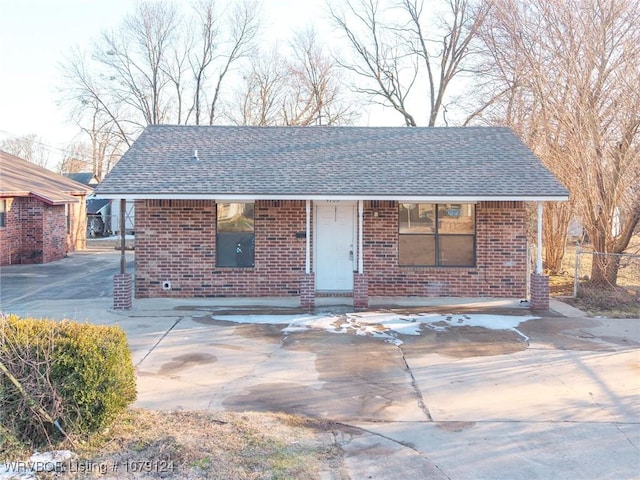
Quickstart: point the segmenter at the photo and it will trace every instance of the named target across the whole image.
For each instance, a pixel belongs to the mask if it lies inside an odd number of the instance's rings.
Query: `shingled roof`
[[[80,200],[76,196],[87,195],[92,192],[92,189],[79,183],[6,152],[0,150],[0,197],[24,197],[33,196],[49,204],[54,205],[72,203],[76,203]]]
[[[148,126],[96,190],[97,195],[111,198],[313,199],[407,199],[526,200],[565,200],[568,192],[509,128],[496,127],[264,127],[230,126],[158,126]]]

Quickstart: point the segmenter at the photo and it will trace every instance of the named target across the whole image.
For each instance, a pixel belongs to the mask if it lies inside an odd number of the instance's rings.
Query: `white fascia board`
[[[261,194],[255,195],[233,194],[134,194],[127,193],[117,194],[98,194],[91,198],[96,198],[117,200],[121,199],[132,200],[211,200],[231,202],[252,202],[258,200],[310,200],[355,201],[359,200],[368,201],[394,201],[410,203],[437,203],[450,202],[477,203],[483,201],[529,201],[533,202],[562,201],[568,200],[568,196],[564,195],[558,196],[533,196],[529,195],[521,196],[428,196],[406,195],[299,195],[285,195],[281,194],[269,195]]]

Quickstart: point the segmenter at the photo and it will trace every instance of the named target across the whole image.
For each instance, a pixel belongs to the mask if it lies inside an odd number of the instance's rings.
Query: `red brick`
[[[0,264],[4,265],[20,263],[44,263],[64,258],[68,252],[86,248],[86,205],[84,196],[78,196],[79,203],[70,205],[70,232],[67,233],[65,210],[65,205],[49,205],[33,197],[20,197],[6,198],[7,204],[5,219],[5,227],[0,228]]]
[[[300,303],[309,304],[309,280],[304,275],[306,239],[296,237],[296,233],[306,231],[305,201],[257,201],[255,208],[255,266],[251,268],[220,268],[215,266],[215,236],[216,210],[214,201],[147,200],[136,202],[136,297],[303,296]],[[398,209],[396,201],[365,202],[363,242],[364,275],[354,277],[354,302],[362,303],[369,296],[475,296],[524,297],[526,292],[526,212],[522,202],[487,202],[478,204],[476,210],[476,265],[472,267],[402,267],[398,265]],[[164,280],[171,281],[172,289],[166,291],[161,288]]]

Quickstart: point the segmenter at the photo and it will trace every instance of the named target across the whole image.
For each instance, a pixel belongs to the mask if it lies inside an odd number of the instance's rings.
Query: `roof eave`
[[[0,192],[0,198],[24,198],[33,197],[46,204],[54,206],[58,205],[78,203],[80,200],[76,197],[85,195],[84,193],[71,195],[63,195],[68,198],[53,198],[45,194],[39,192],[19,191],[12,192]]]
[[[517,195],[392,195],[378,195],[374,194],[354,195],[299,194],[188,194],[156,193],[136,194],[124,193],[96,193],[94,198],[98,198],[116,200],[120,199],[133,200],[211,200],[233,202],[245,202],[259,200],[316,200],[353,201],[357,200],[370,201],[396,201],[412,203],[432,203],[453,202],[476,203],[484,201],[521,201],[534,202],[567,201],[569,195],[549,194],[535,195],[531,194]]]

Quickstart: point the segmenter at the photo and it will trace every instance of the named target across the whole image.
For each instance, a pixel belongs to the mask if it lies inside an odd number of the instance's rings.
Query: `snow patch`
[[[403,343],[397,335],[420,335],[424,329],[443,331],[456,327],[480,327],[492,330],[512,330],[524,339],[526,343],[530,339],[517,328],[521,323],[538,318],[533,316],[516,316],[481,314],[404,314],[377,311],[372,312],[320,315],[251,315],[247,316],[231,315],[215,315],[217,320],[239,323],[258,323],[263,324],[286,325],[282,330],[285,335],[312,330],[322,330],[332,333],[348,333],[358,335],[371,336],[398,345]]]
[[[75,457],[75,454],[68,450],[57,450],[43,453],[35,452],[27,461],[16,461],[0,463],[0,480],[28,480],[37,479],[37,472],[58,472],[63,470],[66,463],[71,459]]]

